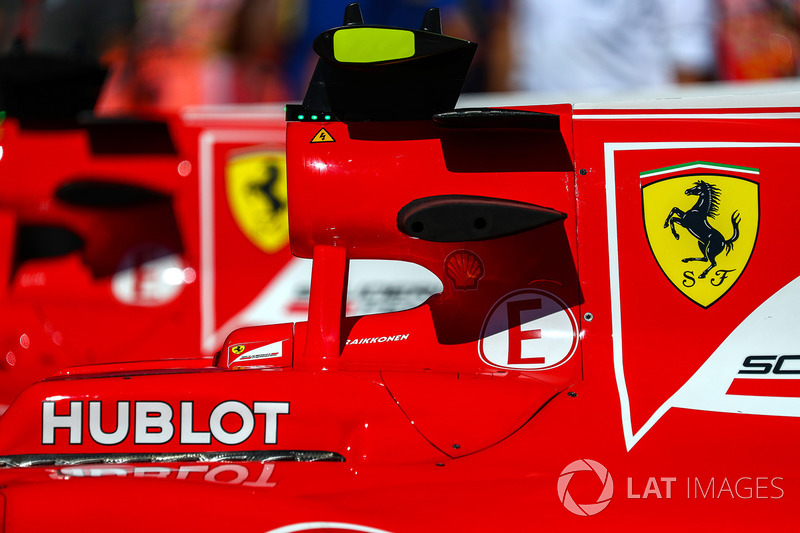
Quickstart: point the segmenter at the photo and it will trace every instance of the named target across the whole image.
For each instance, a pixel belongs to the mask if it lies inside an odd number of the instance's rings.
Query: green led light
[[[317,120],[318,118],[318,116],[316,115],[312,115],[311,118],[313,120]]]
[[[324,118],[326,121],[331,119],[331,116],[329,115],[325,115]]]
[[[305,116],[304,118],[304,115],[301,114],[297,116],[298,120],[304,120]]]

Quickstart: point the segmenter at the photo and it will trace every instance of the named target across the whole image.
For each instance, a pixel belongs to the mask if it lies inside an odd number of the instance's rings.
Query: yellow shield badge
[[[660,268],[672,284],[689,299],[707,309],[726,294],[740,277],[751,257],[756,241],[759,225],[759,185],[752,178],[759,174],[758,169],[706,162],[695,162],[640,173],[643,184],[642,189],[644,225],[650,248]]]
[[[285,246],[288,241],[288,225],[286,167],[285,154],[281,152],[271,152],[260,151],[242,153],[231,157],[226,164],[226,192],[231,211],[237,224],[249,240],[265,252],[272,253]]]

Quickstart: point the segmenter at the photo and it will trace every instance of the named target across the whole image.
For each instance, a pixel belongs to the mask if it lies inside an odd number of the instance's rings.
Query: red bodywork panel
[[[179,357],[210,357],[221,348],[225,336],[236,327],[258,323],[258,312],[247,311],[291,259],[286,222],[280,223],[280,212],[257,213],[263,195],[247,189],[262,183],[256,164],[285,168],[285,128],[282,112],[262,107],[245,115],[229,110],[188,110],[178,115],[149,117],[164,127],[169,145],[155,149],[135,131],[122,138],[123,145],[110,148],[97,139],[107,133],[94,131],[92,126],[59,130],[21,129],[18,121],[9,117],[2,125],[0,171],[5,178],[0,195],[0,281],[0,318],[0,407],[3,411],[24,387],[68,366]],[[160,196],[154,201],[128,205],[83,205],[60,194],[73,184],[86,182],[139,187]],[[83,243],[75,249],[28,258],[21,249],[20,237],[27,227],[51,226],[74,233]],[[305,286],[290,286],[286,294],[273,318],[305,317],[288,306],[303,302]],[[273,224],[254,236],[245,234],[247,224]],[[34,236],[25,236],[35,246],[50,246]],[[250,210],[244,213],[234,205],[239,197]],[[256,239],[261,235],[268,241],[266,250]],[[286,171],[280,170],[277,196]],[[245,225],[234,218],[245,217]]]
[[[24,128],[11,117],[2,124],[0,171],[6,177],[0,188],[0,413],[23,388],[68,366],[172,358],[214,357],[228,334],[240,327],[286,321],[306,320],[311,266],[290,254],[286,198],[285,121],[282,106],[188,108],[179,113],[145,117],[159,128],[161,145],[157,145],[126,119],[99,119],[100,126],[90,123],[77,128],[53,130]],[[349,312],[358,314],[412,307],[437,290],[432,274],[427,279],[407,270],[357,278],[347,303]],[[81,205],[82,196],[62,194],[72,186],[87,182],[140,188],[159,197],[148,202],[117,205]],[[52,248],[52,243],[28,234],[18,243],[26,228],[48,226],[73,233],[82,243],[76,248],[30,258],[20,251],[22,245]]]
[[[172,527],[179,529],[265,531],[572,530],[745,530],[791,523],[800,493],[800,473],[790,457],[799,440],[796,380],[800,348],[792,333],[800,295],[790,236],[794,234],[792,164],[800,148],[797,107],[753,107],[715,109],[599,109],[562,106],[529,108],[558,115],[559,131],[474,128],[456,131],[425,121],[372,123],[291,122],[287,132],[291,243],[295,255],[315,258],[308,321],[234,331],[217,360],[89,367],[66,371],[26,389],[0,420],[0,456],[5,530],[113,528]],[[520,201],[564,213],[567,218],[527,231],[485,240],[436,243],[411,236],[399,228],[398,213],[416,199],[443,195],[467,195]],[[348,261],[364,259],[401,259],[419,264],[441,279],[443,290],[411,310],[370,316],[345,316]],[[259,358],[246,370],[231,359],[237,346]],[[117,522],[131,501],[144,510]],[[313,142],[323,127],[333,142]],[[697,215],[702,194],[706,194],[706,214]]]

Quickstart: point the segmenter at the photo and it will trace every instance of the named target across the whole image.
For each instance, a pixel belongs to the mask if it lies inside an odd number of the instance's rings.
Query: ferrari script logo
[[[758,175],[758,169],[708,163],[693,163],[641,173],[642,181],[658,176],[656,180],[642,186],[644,225],[651,250],[659,266],[671,283],[682,293],[703,308],[707,308],[724,296],[738,280],[750,259],[756,240],[759,224],[759,191],[757,182],[733,174]],[[715,173],[720,170],[728,171],[731,175]],[[690,167],[695,171],[690,174],[685,173]]]
[[[237,155],[228,160],[226,167],[226,191],[232,214],[239,227],[249,240],[267,253],[273,253],[285,246],[288,241],[288,216],[287,205],[286,164],[284,154],[276,152],[250,152]]]

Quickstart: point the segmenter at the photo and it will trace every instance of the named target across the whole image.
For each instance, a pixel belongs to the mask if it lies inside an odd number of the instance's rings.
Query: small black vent
[[[462,195],[442,195],[413,200],[399,211],[397,221],[399,230],[409,236],[432,242],[457,242],[486,240],[510,235],[537,228],[566,218],[566,214],[557,210],[517,201],[486,197]]]
[[[32,259],[39,259],[63,256],[83,248],[84,242],[82,238],[70,229],[61,226],[39,225],[22,225],[18,227],[16,261],[20,263]]]
[[[136,185],[96,180],[77,180],[61,186],[56,190],[55,197],[59,200],[72,206],[95,208],[124,208],[169,201],[170,197],[163,193]]]

